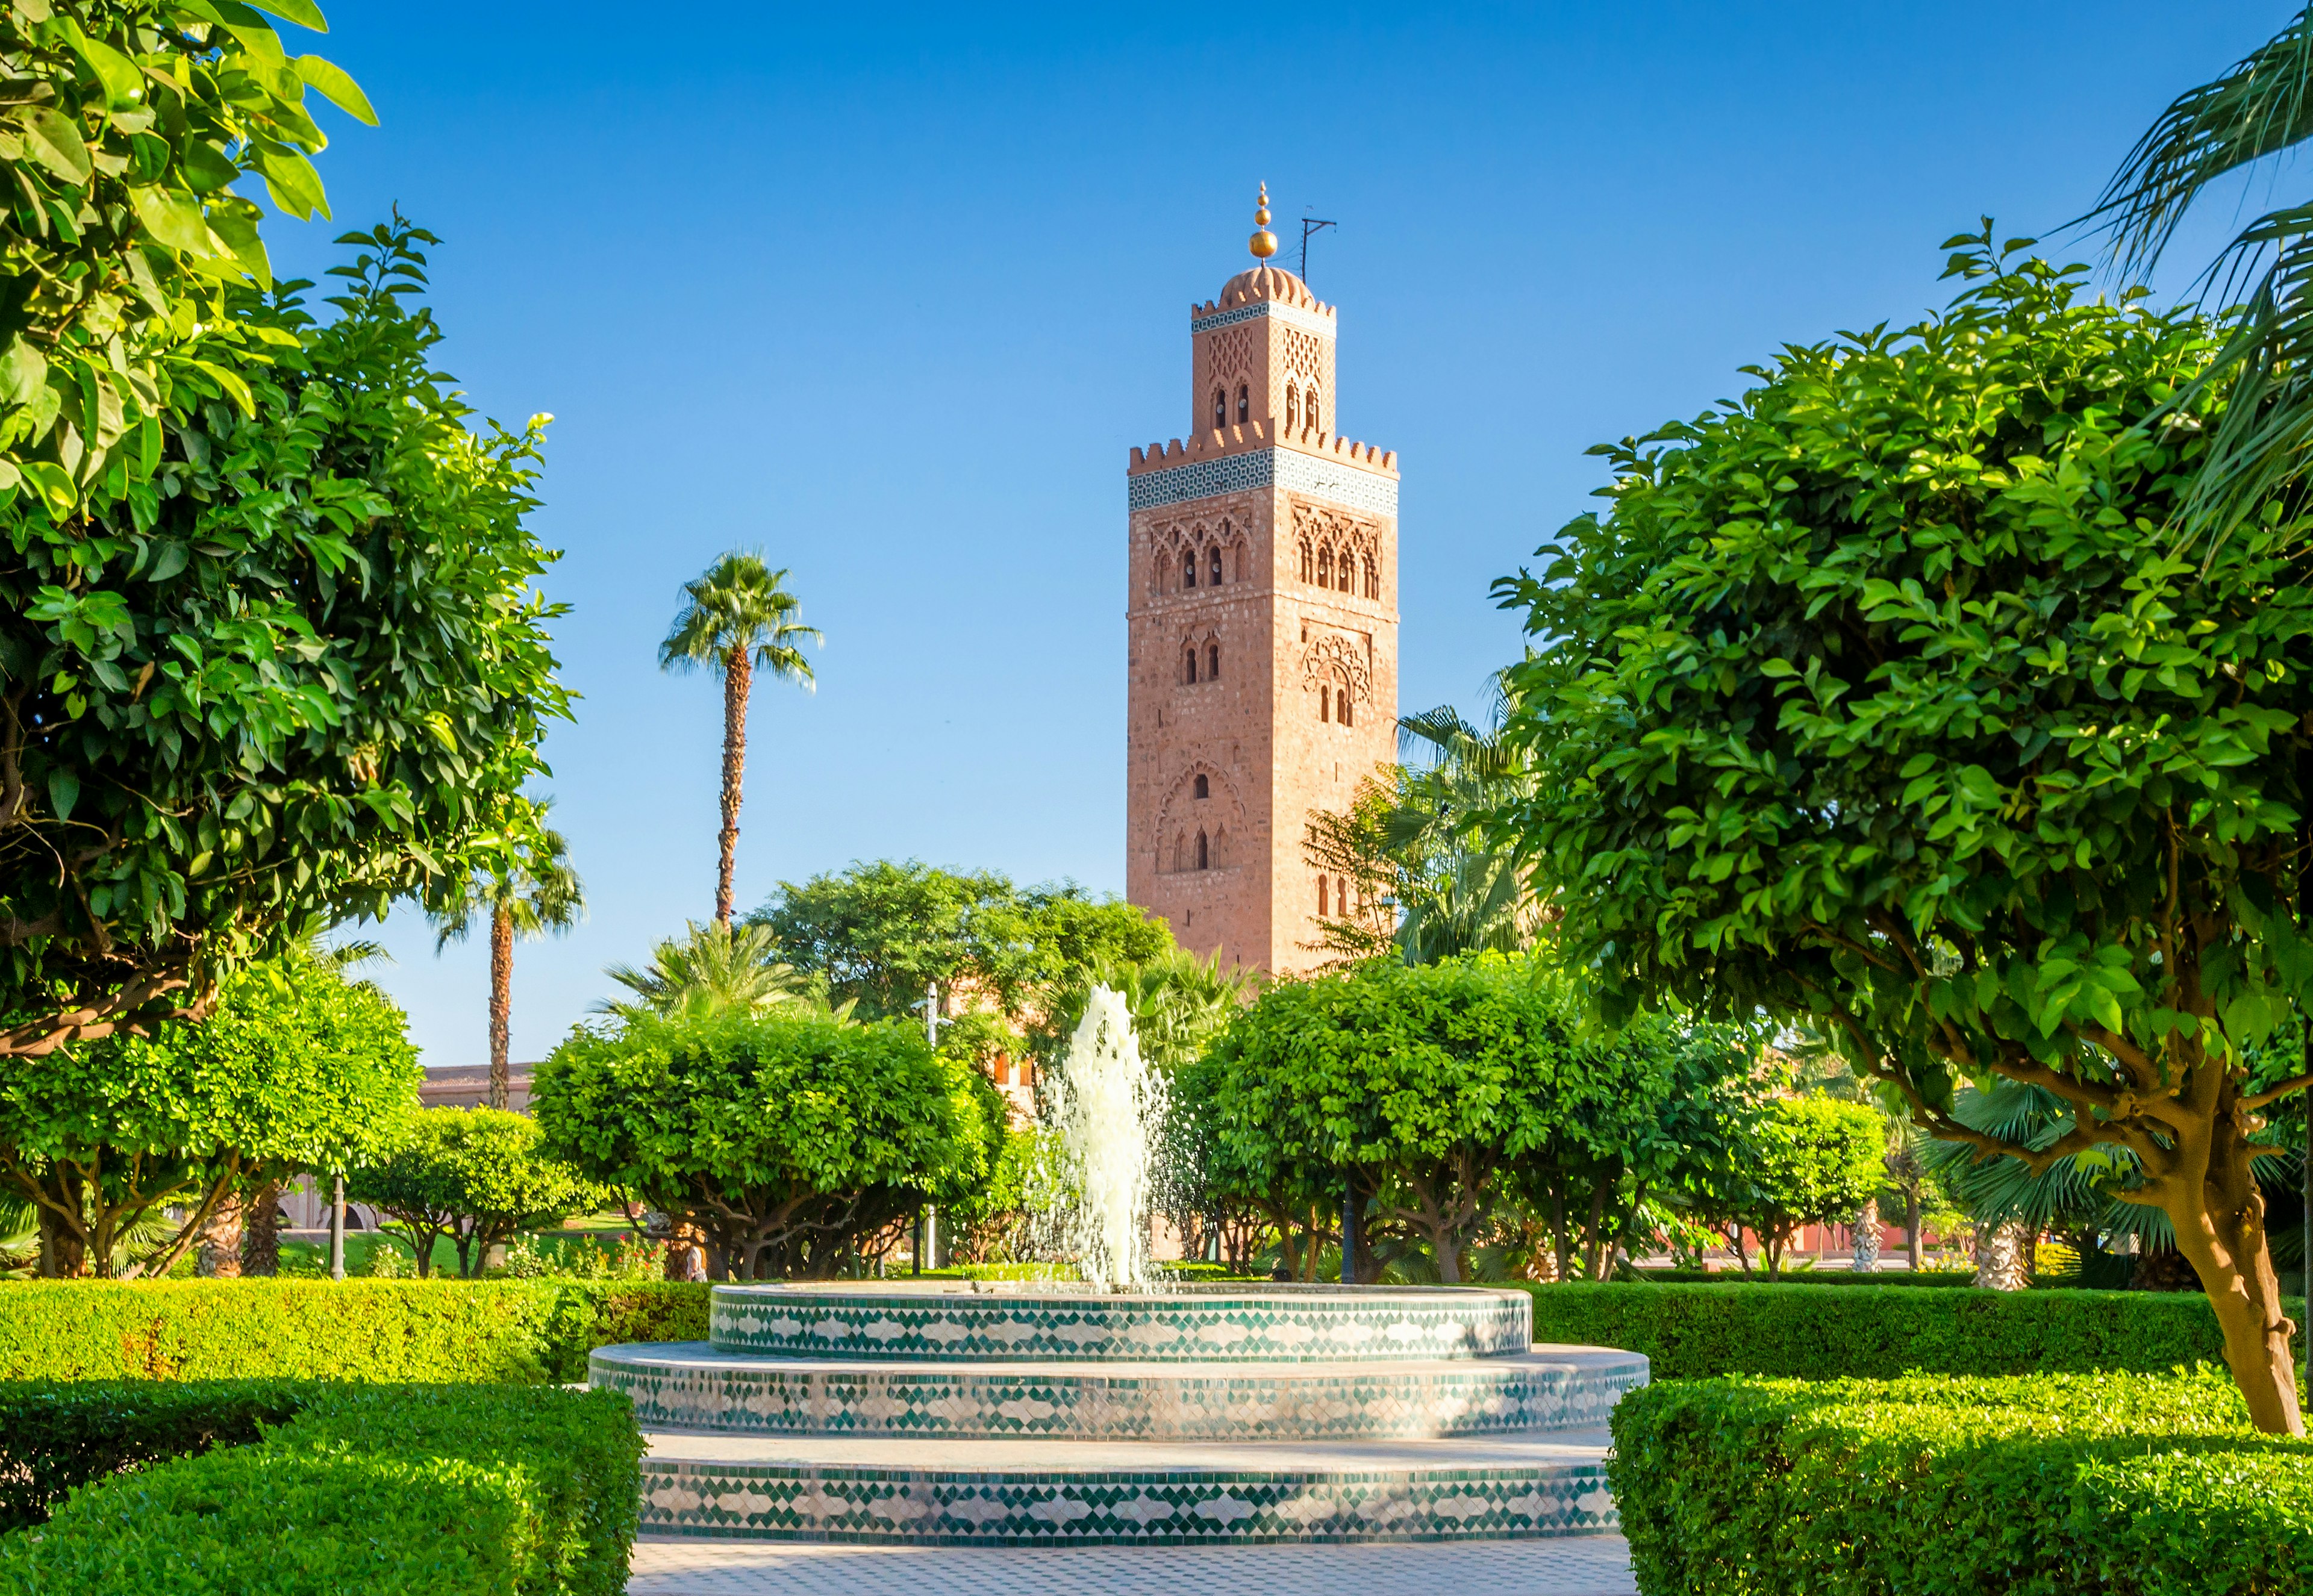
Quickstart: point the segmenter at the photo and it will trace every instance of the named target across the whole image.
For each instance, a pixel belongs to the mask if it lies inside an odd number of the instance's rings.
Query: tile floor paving
[[[1200,1596],[1637,1596],[1625,1541],[1620,1536],[1595,1535],[1544,1539],[1468,1543],[1209,1547],[943,1548],[715,1541],[646,1537],[636,1544],[627,1596],[1136,1596],[1141,1592],[1190,1592]]]

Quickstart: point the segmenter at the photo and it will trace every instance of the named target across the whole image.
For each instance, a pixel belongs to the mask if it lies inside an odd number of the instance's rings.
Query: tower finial
[[[1256,229],[1249,241],[1250,251],[1257,259],[1265,260],[1275,254],[1279,247],[1276,236],[1266,229],[1271,220],[1265,182],[1262,182],[1255,216]]]

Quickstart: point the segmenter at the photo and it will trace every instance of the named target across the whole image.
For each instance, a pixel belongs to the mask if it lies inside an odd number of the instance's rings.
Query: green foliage
[[[153,1462],[259,1439],[261,1425],[282,1424],[297,1412],[312,1388],[286,1380],[168,1382],[100,1381],[0,1382],[0,1533],[42,1522],[72,1488]]]
[[[346,1590],[404,1594],[530,1592],[612,1596],[622,1591],[639,1510],[640,1437],[628,1399],[616,1392],[423,1387],[310,1389],[299,1414],[254,1444],[226,1446],[81,1488],[37,1534],[0,1540],[0,1592],[86,1592],[92,1595],[331,1596]]]
[[[831,1001],[854,1001],[866,1018],[901,1018],[921,1003],[928,984],[971,987],[1019,1023],[1047,989],[1092,968],[1145,963],[1172,946],[1169,931],[1128,903],[1094,899],[1072,883],[1021,890],[998,872],[961,874],[915,863],[886,860],[782,884],[777,896],[750,918],[770,927],[784,954],[797,969],[825,979]]]
[[[665,939],[658,944],[646,970],[618,963],[604,972],[639,1001],[604,1003],[602,1011],[627,1019],[651,1013],[664,1018],[706,1019],[727,1011],[753,1013],[783,1004],[808,1003],[819,996],[816,983],[778,958],[778,943],[768,927],[754,923],[734,927],[718,921],[689,923],[684,937]]]
[[[407,1226],[419,1276],[427,1275],[435,1239],[446,1236],[457,1250],[461,1276],[479,1276],[488,1250],[525,1231],[546,1228],[601,1206],[608,1194],[548,1151],[537,1123],[527,1116],[490,1109],[432,1108],[410,1113],[378,1157],[356,1164],[347,1174],[347,1198],[372,1205]]]
[[[52,1269],[72,1274],[78,1260],[98,1275],[165,1273],[222,1199],[307,1171],[339,1168],[369,1154],[391,1134],[422,1078],[400,1010],[371,984],[347,980],[336,960],[295,946],[276,959],[246,967],[223,983],[216,1010],[203,1024],[168,1023],[150,1039],[115,1037],[13,1061],[0,1075],[0,1181],[40,1207],[51,1235]],[[186,1212],[145,1258],[118,1257],[125,1232],[172,1205]]]
[[[505,924],[516,940],[565,933],[581,921],[586,910],[583,882],[569,861],[567,839],[545,824],[552,801],[523,801],[508,805],[517,840],[513,847],[485,861],[481,868],[464,879],[437,881],[428,908],[437,932],[436,951],[469,936],[477,923]]]
[[[556,613],[529,585],[552,557],[526,529],[544,417],[520,432],[468,430],[471,413],[436,364],[440,329],[410,298],[424,284],[424,232],[399,222],[346,240],[358,248],[334,322],[316,328],[288,284],[274,297],[228,287],[199,361],[172,378],[164,414],[125,432],[78,507],[0,488],[0,534],[13,553],[0,587],[0,1052],[22,1052],[201,1008],[214,978],[342,918],[382,914],[391,899],[487,867],[519,842],[501,812],[534,774],[547,723],[567,713],[543,624]],[[265,64],[269,32],[233,22],[245,64],[205,94],[245,94],[259,112],[295,69]],[[102,391],[75,377],[66,413],[116,426]],[[135,8],[206,34],[206,4]],[[279,143],[252,126],[251,159]],[[166,157],[139,142],[137,171]]]
[[[703,666],[719,677],[763,668],[777,677],[809,686],[814,678],[802,645],[824,642],[821,633],[798,622],[800,601],[783,587],[787,570],[770,571],[759,552],[734,551],[724,555],[699,578],[684,585],[685,603],[660,649],[662,668],[686,671]]]
[[[2223,1344],[2206,1299],[2184,1293],[2074,1291],[1880,1290],[1788,1282],[1777,1284],[1572,1283],[1534,1287],[1536,1341],[1610,1346],[1646,1354],[1657,1379],[1681,1380],[1738,1373],[1810,1380],[1881,1377],[1909,1372],[1971,1376],[2108,1370],[2154,1372],[2220,1356]]]
[[[1510,673],[1517,706],[1508,738],[1535,760],[1535,785],[1494,821],[1558,890],[1569,962],[1595,970],[1614,1013],[1661,999],[1819,1028],[1860,1073],[1892,1083],[1932,1134],[2034,1163],[2116,1144],[2143,1167],[2134,1199],[2161,1206],[2229,1320],[2229,1359],[2264,1419],[2285,1424],[2268,1264],[2251,1170],[2265,1092],[2293,1089],[2285,1071],[2252,1083],[2235,1066],[2313,993],[2313,945],[2298,919],[2313,732],[2313,593],[2300,566],[2312,520],[2275,510],[2197,562],[2178,555],[2174,531],[2218,400],[2178,394],[2206,368],[2217,330],[2194,315],[2083,299],[2075,273],[1992,249],[1988,228],[1952,258],[1970,284],[1940,317],[1785,351],[1745,395],[1699,418],[1610,448],[1612,513],[1570,522],[1543,569],[1499,584],[1537,642]],[[1955,1091],[2001,1076],[2045,1087],[2066,1102],[2070,1127],[2043,1148],[2008,1144],[1951,1118]]]
[[[537,1071],[532,1103],[550,1148],[590,1177],[633,1193],[653,1208],[690,1215],[709,1237],[709,1275],[757,1278],[771,1273],[826,1277],[873,1232],[905,1221],[922,1202],[946,1204],[969,1197],[989,1179],[1001,1153],[1006,1118],[995,1088],[967,1062],[931,1050],[919,1028],[903,1021],[850,1025],[829,1015],[773,1012],[753,1015],[732,1013],[697,1022],[638,1015],[615,1030],[576,1030]]]
[[[1878,1194],[1885,1180],[1886,1126],[1878,1113],[1865,1104],[1817,1096],[1772,1099],[1760,1106],[1746,1128],[1743,1149],[1693,1205],[1699,1212],[1721,1223],[1746,1228],[1759,1236],[1769,1277],[1778,1275],[1790,1241],[1802,1227],[1850,1218]]]
[[[705,1339],[708,1289],[702,1285],[659,1282],[301,1280],[0,1283],[0,1381],[215,1381],[273,1377],[328,1381],[530,1384],[582,1381],[592,1348],[623,1342]]]
[[[1898,1592],[1925,1596],[2052,1596],[2124,1592],[2148,1596],[2267,1596],[2313,1591],[2313,1444],[2256,1434],[2237,1394],[2205,1370],[2181,1375],[2051,1375],[2001,1380],[1918,1379],[1812,1382],[1732,1380],[1659,1383],[1625,1396],[1614,1410],[1608,1471],[1640,1585],[1650,1592],[1776,1596]]]
[[[1485,1187],[1497,1167],[1539,1144],[1549,1130],[1551,1087],[1570,1042],[1565,1004],[1537,968],[1494,959],[1418,967],[1375,961],[1337,975],[1271,987],[1236,1019],[1210,1052],[1218,1074],[1209,1085],[1214,1138],[1235,1167],[1257,1182],[1273,1171],[1288,1179],[1313,1166],[1339,1171],[1372,1199],[1383,1222],[1418,1235],[1432,1247],[1441,1279],[1459,1279],[1458,1256],[1483,1214]]]

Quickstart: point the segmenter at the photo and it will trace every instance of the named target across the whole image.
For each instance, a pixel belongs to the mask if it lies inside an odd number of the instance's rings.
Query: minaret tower
[[[1337,312],[1269,259],[1277,250],[1263,186],[1249,246],[1256,262],[1190,311],[1191,415],[1188,438],[1131,452],[1128,472],[1130,547],[1127,882],[1130,900],[1168,921],[1182,945],[1282,974],[1311,967],[1318,916],[1345,914],[1346,882],[1323,876],[1304,857],[1310,813],[1348,808],[1359,779],[1394,758],[1397,672],[1396,466],[1394,455],[1338,435]]]

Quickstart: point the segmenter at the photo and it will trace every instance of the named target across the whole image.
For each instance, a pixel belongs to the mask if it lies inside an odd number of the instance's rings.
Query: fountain
[[[590,1359],[590,1383],[626,1390],[650,1440],[642,1480],[644,1532],[717,1537],[985,1545],[1476,1539],[1599,1532],[1619,1524],[1604,1476],[1605,1422],[1616,1399],[1649,1378],[1645,1357],[1605,1348],[1532,1345],[1530,1298],[1517,1289],[1158,1284],[1148,1255],[1153,1127],[1162,1121],[1161,1081],[1143,1065],[1122,998],[1095,987],[1054,1093],[1067,1189],[1057,1241],[1085,1277],[1077,1283],[950,1281],[715,1285],[708,1342],[604,1346]]]

